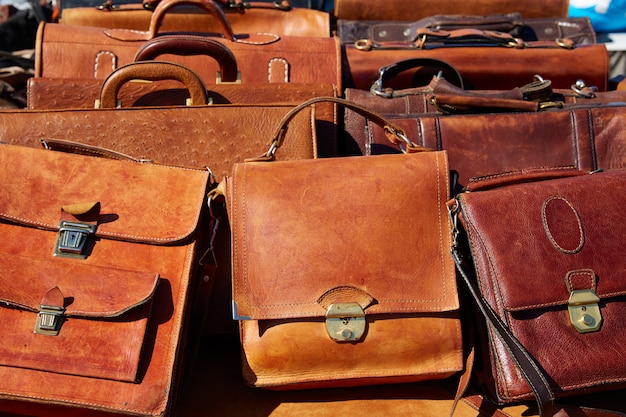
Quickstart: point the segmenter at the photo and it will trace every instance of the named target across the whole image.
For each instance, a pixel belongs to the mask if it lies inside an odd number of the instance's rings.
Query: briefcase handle
[[[153,12],[150,23],[148,39],[154,39],[158,34],[159,29],[168,11],[177,6],[195,6],[207,12],[215,18],[222,29],[222,33],[225,38],[230,41],[235,41],[235,37],[231,26],[221,7],[212,0],[160,0]]]
[[[220,70],[218,77],[218,83],[223,82],[233,83],[238,81],[239,77],[237,62],[235,56],[229,48],[223,44],[215,40],[203,36],[193,35],[163,35],[147,41],[139,48],[134,57],[133,61],[143,61],[154,60],[159,56],[167,54],[187,56],[196,55],[204,55],[212,58],[219,64]]]
[[[330,102],[334,103],[349,109],[366,118],[383,128],[389,141],[396,145],[400,146],[403,153],[413,153],[433,150],[416,144],[408,138],[404,130],[387,119],[383,116],[349,100],[335,97],[316,97],[303,102],[289,111],[279,123],[277,128],[272,138],[269,148],[267,152],[255,158],[246,159],[247,162],[271,161],[275,159],[275,154],[282,144],[287,131],[289,122],[301,111],[306,108],[317,103]]]
[[[208,97],[206,88],[200,77],[190,69],[182,65],[170,62],[150,61],[142,61],[128,64],[127,64],[113,71],[104,81],[101,88],[99,100],[96,101],[96,108],[113,108],[117,107],[117,99],[120,88],[126,83],[132,80],[145,80],[149,81],[176,80],[182,83],[188,89],[190,96],[190,105],[205,105],[208,101]]]

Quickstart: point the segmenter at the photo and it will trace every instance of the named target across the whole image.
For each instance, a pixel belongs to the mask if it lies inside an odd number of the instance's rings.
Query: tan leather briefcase
[[[221,8],[211,0],[167,0],[159,3],[154,12],[149,30],[145,32],[125,29],[113,29],[46,23],[40,25],[37,36],[35,64],[35,75],[56,78],[92,78],[103,79],[117,67],[134,61],[140,47],[150,40],[155,41],[165,35],[178,39],[209,38],[223,43],[233,52],[241,72],[241,82],[282,83],[286,82],[305,83],[329,83],[341,88],[341,52],[338,39],[329,37],[293,37],[281,35],[268,31],[261,33],[251,32],[235,34]],[[212,15],[220,24],[220,31],[216,33],[183,33],[163,32],[160,28],[164,12],[176,5],[192,5]],[[194,55],[180,56],[165,54],[160,59],[184,64],[199,74],[206,83],[215,83],[218,65],[215,61]]]
[[[307,8],[294,8],[289,5],[289,1],[283,0],[279,2],[247,2],[241,5],[237,5],[230,1],[222,0],[216,0],[223,9],[235,33],[272,31],[280,35],[293,36],[326,37],[331,36],[331,21],[329,13]],[[156,2],[150,7],[146,2],[110,6],[106,4],[96,7],[81,7],[65,8],[59,22],[70,25],[141,30],[148,30]],[[180,30],[202,32],[214,32],[219,31],[219,24],[212,16],[201,13],[193,9],[171,9],[166,14],[163,24],[162,29],[168,31]]]
[[[60,415],[105,412],[118,415],[161,416],[169,412],[178,389],[188,320],[189,298],[200,278],[198,256],[203,249],[204,210],[210,175],[207,170],[195,170],[113,160],[3,144],[0,148],[0,232],[3,237],[0,247],[0,329],[3,339],[0,349],[0,385],[1,411],[50,416],[41,406],[54,405]]]

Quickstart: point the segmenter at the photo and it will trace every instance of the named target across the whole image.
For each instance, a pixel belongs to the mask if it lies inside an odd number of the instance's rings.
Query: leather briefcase
[[[608,87],[609,64],[607,48],[602,44],[576,45],[571,39],[557,39],[550,41],[534,41],[526,42],[507,33],[472,29],[462,29],[447,31],[418,28],[410,41],[386,42],[377,42],[371,39],[362,39],[351,44],[343,45],[345,51],[343,68],[345,88],[369,89],[379,76],[379,69],[397,62],[416,58],[442,60],[457,69],[467,80],[467,88],[476,89],[509,89],[519,86],[537,74],[552,81],[554,88],[568,88],[580,78],[584,78],[589,85],[597,86],[598,91],[606,91]],[[433,74],[422,80],[416,85],[425,85]],[[560,65],[566,61],[569,65]]]
[[[507,0],[480,0],[469,2],[458,0],[449,0],[444,2],[436,1],[410,0],[370,0],[366,2],[359,0],[334,0],[334,15],[339,19],[364,20],[381,20],[412,21],[439,14],[482,15],[517,12],[526,18],[551,17],[567,17],[569,1],[565,0],[559,0],[548,2],[533,0],[525,2],[511,2]]]
[[[540,411],[547,415],[554,397],[564,397],[620,388],[626,381],[624,346],[616,341],[624,337],[622,318],[626,309],[624,299],[626,285],[621,268],[622,256],[619,245],[613,243],[625,233],[618,213],[623,202],[614,192],[623,184],[626,172],[622,170],[588,173],[567,170],[533,170],[499,174],[483,178],[449,203],[452,218],[459,220],[454,257],[473,296],[486,328],[479,340],[485,359],[478,379],[494,402],[512,403],[537,396]]]
[[[426,17],[417,21],[409,22],[404,19],[400,21],[377,20],[373,21],[338,19],[337,24],[337,35],[340,39],[342,44],[354,43],[362,39],[370,39],[376,42],[388,42],[392,41],[411,42],[418,28],[428,28],[436,30],[453,30],[467,28],[486,30],[494,30],[510,34],[525,41],[532,41],[562,39],[566,38],[572,40],[576,45],[597,43],[597,37],[589,18],[546,17],[525,19],[519,11],[505,14],[475,15],[438,15]]]
[[[177,49],[176,40],[210,38],[222,43],[233,53],[240,71],[242,83],[282,83],[286,82],[334,84],[341,89],[341,49],[337,39],[329,37],[284,36],[268,31],[262,33],[250,32],[235,34],[221,8],[212,0],[166,0],[159,3],[153,14],[149,30],[143,31],[109,28],[103,28],[47,23],[42,23],[38,29],[35,58],[35,76],[54,78],[89,78],[104,79],[117,67],[135,61],[140,48],[148,41],[164,42],[163,36],[169,36],[169,43],[174,42],[173,50]],[[219,22],[221,30],[217,33],[162,32],[160,28],[165,12],[178,5],[193,6],[207,12]],[[215,83],[219,65],[212,59],[203,56],[164,54],[159,59],[183,64],[193,70],[207,83]]]
[[[165,416],[173,404],[180,380],[191,296],[200,279],[198,257],[203,249],[208,218],[204,216],[210,176],[208,170],[194,170],[104,159],[47,150],[2,144],[0,148],[0,175],[3,191],[0,196],[0,230],[3,237],[0,247],[1,277],[0,329],[4,335],[0,349],[1,411],[46,416],[46,406],[54,405],[64,416],[106,413],[110,415]]]
[[[417,104],[425,96],[400,97],[389,100],[379,96],[380,107],[395,107],[394,112],[383,112],[379,106],[370,106],[401,127],[418,145],[437,150],[447,150],[450,167],[457,175],[457,186],[466,186],[471,178],[527,168],[558,166],[569,166],[585,170],[626,168],[626,156],[620,127],[626,114],[626,110],[623,104],[623,91],[599,92],[597,98],[568,98],[579,102],[564,107],[537,111],[502,111],[495,113],[444,114],[440,112],[409,114],[404,113],[406,103],[421,107]],[[356,113],[345,111],[344,147],[349,155],[392,153],[400,153],[400,147],[389,143],[383,130],[375,122],[369,121]],[[537,106],[536,102],[521,100],[509,100],[525,105]],[[610,103],[611,97],[618,99],[618,103]],[[593,103],[607,99],[608,103]]]
[[[393,383],[445,378],[463,370],[463,351],[455,276],[447,248],[450,243],[444,198],[449,192],[446,152],[422,152],[414,154],[308,160],[296,164],[271,161],[271,153],[259,159],[234,165],[233,173],[220,184],[226,203],[232,238],[234,316],[240,323],[244,379],[252,386],[278,389],[289,389]],[[282,143],[281,133],[298,110],[325,99],[312,99],[295,108],[278,126],[275,145]],[[409,151],[421,150],[383,119],[378,121],[386,126],[394,140],[406,140]],[[337,103],[372,115],[369,111],[339,99],[333,99]]]
[[[222,8],[234,32],[237,33],[270,31],[285,36],[331,37],[330,13],[308,8],[292,7],[287,0],[276,2],[249,2],[239,5],[227,0],[216,0]],[[82,26],[128,29],[144,31],[149,29],[150,23],[156,3],[150,7],[144,3],[113,5],[106,3],[98,6],[65,8],[59,22],[63,24]],[[209,15],[197,13],[197,10],[174,9],[167,12],[161,30],[169,31],[220,32],[219,23]]]
[[[107,148],[138,159],[149,160],[161,164],[204,169],[209,167],[218,181],[231,170],[232,163],[263,153],[272,137],[273,129],[272,121],[278,122],[296,104],[284,104],[202,105],[116,108],[116,94],[107,95],[100,109],[10,110],[0,111],[0,133],[4,142],[32,147],[40,147],[42,138],[52,149],[67,148],[80,148],[84,145]],[[294,122],[295,129],[290,129],[286,136],[294,138],[284,145],[289,150],[278,157],[282,159],[304,159],[316,157],[318,147],[315,129],[315,109],[308,109],[301,113]],[[327,137],[320,139],[332,144],[336,141],[335,137]]]

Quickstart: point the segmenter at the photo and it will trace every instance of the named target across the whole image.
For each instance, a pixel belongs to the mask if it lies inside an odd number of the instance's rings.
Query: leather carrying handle
[[[453,77],[448,77],[448,81],[462,90],[464,90],[464,85],[463,78],[459,71],[450,64],[442,60],[431,58],[414,58],[396,62],[392,64],[379,68],[379,77],[372,85],[370,89],[370,93],[383,97],[393,97],[395,91],[384,86],[397,77],[400,73],[417,68],[436,68],[444,70]]]
[[[306,108],[317,103],[330,102],[340,105],[353,111],[364,117],[369,119],[384,129],[387,137],[394,145],[404,145],[403,153],[412,153],[432,150],[420,146],[411,141],[407,136],[404,130],[391,122],[381,115],[372,111],[365,107],[350,101],[341,98],[331,97],[316,97],[303,102],[289,111],[279,123],[267,152],[259,157],[248,159],[245,162],[262,161],[270,161],[275,159],[275,153],[282,144],[290,121],[301,111]]]
[[[159,28],[162,24],[166,14],[169,10],[177,6],[195,6],[205,11],[214,17],[221,26],[224,37],[230,41],[234,41],[235,37],[230,24],[221,7],[212,0],[160,0],[152,14],[149,29],[149,39],[155,38],[158,34]]]
[[[162,55],[168,54],[188,56],[195,55],[204,55],[213,58],[220,65],[221,82],[236,82],[238,78],[238,67],[236,59],[231,50],[223,44],[215,40],[203,36],[185,35],[163,35],[147,41],[137,51],[134,58],[134,62],[153,60]]]
[[[102,85],[100,93],[100,97],[95,108],[115,108],[117,105],[117,99],[120,88],[126,83],[132,80],[146,80],[151,81],[172,80],[176,80],[184,84],[190,93],[191,105],[202,105],[207,104],[208,100],[206,87],[198,75],[187,67],[176,63],[155,61],[142,61],[125,65],[117,69],[106,78]]]
[[[225,8],[234,9],[258,8],[256,7],[275,9],[285,11],[291,10],[291,5],[289,0],[284,0],[274,1],[270,3],[264,2],[252,2],[241,0],[215,0]],[[161,0],[143,0],[142,4],[145,9],[152,10],[159,4]]]

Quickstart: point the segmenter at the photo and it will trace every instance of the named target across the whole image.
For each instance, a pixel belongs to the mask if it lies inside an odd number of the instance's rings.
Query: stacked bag
[[[296,7],[288,1],[246,2],[239,0],[146,0],[142,3],[65,8],[58,21],[43,21],[37,29],[33,75],[28,79],[26,108],[0,109],[0,170],[4,192],[0,194],[2,327],[7,338],[0,349],[0,409],[5,414],[35,416],[331,415],[366,411],[395,415],[499,416],[504,415],[619,415],[626,410],[617,400],[626,382],[626,353],[619,340],[626,288],[618,242],[625,230],[618,218],[623,201],[615,191],[625,176],[624,94],[609,77],[608,54],[587,18],[567,18],[568,3],[431,2],[335,0],[332,13],[327,5]]]

